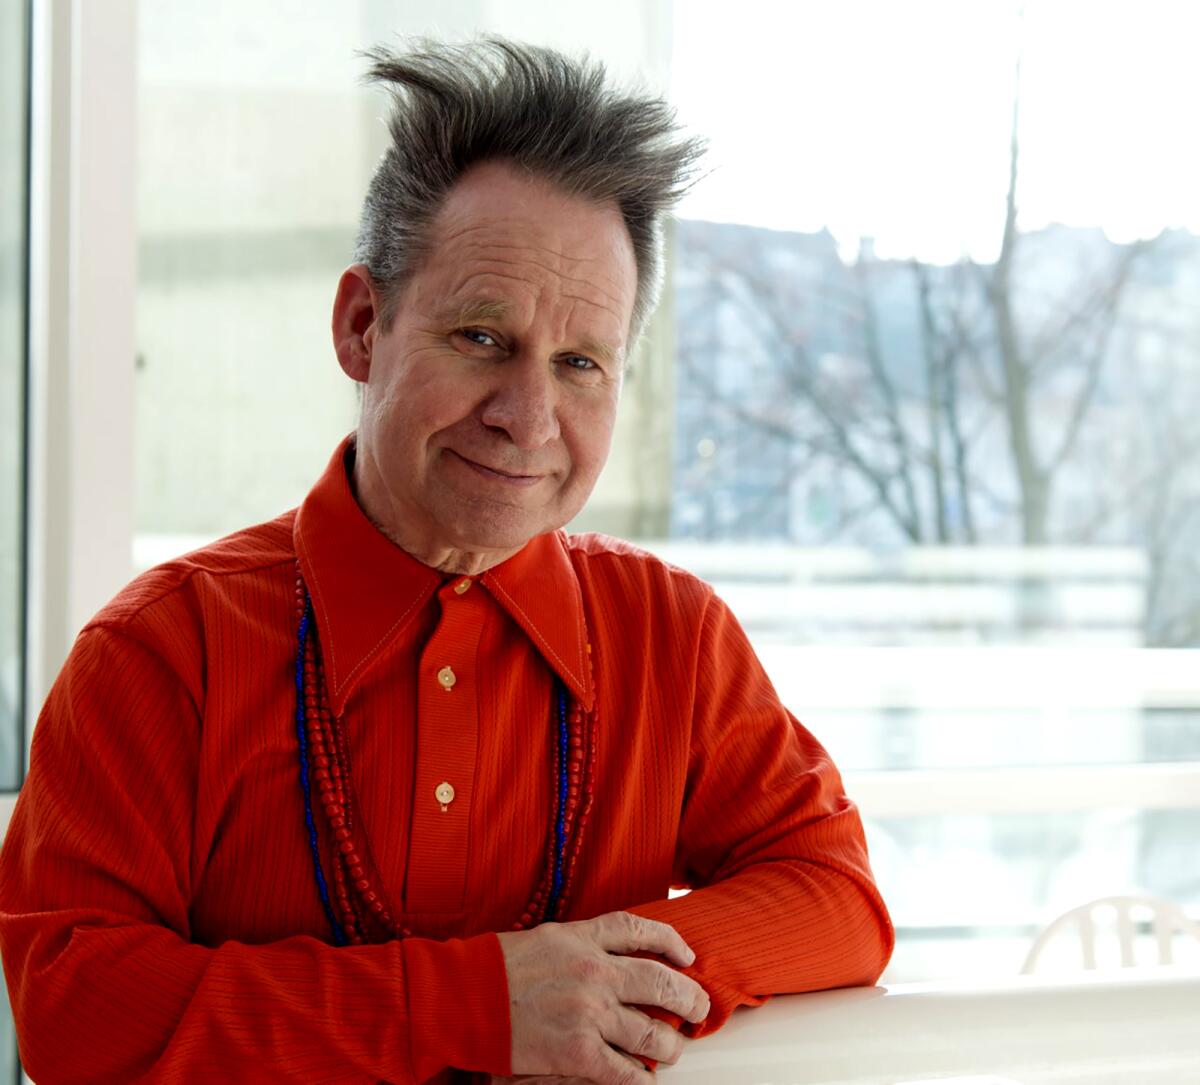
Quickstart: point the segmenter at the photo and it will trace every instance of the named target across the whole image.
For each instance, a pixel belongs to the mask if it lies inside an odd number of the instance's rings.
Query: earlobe
[[[368,269],[362,264],[355,264],[346,269],[339,280],[332,312],[332,335],[335,351],[343,371],[355,381],[366,382],[369,375],[372,343],[376,317],[374,285]]]

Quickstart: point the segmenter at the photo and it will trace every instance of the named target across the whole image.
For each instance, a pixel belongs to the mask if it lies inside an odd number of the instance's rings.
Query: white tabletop
[[[759,1008],[738,1010],[722,1031],[690,1043],[679,1063],[658,1073],[665,1085],[886,1085],[934,1082],[962,1085],[1039,1085],[1051,1082],[1108,1085],[1187,1085],[1200,1082],[1200,975],[1163,968],[1054,979],[1026,977],[979,986],[920,984],[854,989],[778,997]]]

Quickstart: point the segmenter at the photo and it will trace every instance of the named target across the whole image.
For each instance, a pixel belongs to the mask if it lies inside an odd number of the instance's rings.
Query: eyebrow
[[[458,307],[448,306],[440,310],[436,315],[437,323],[449,326],[460,326],[486,320],[502,319],[510,313],[512,307],[508,302],[474,299],[465,302]]]
[[[478,299],[471,299],[456,307],[447,307],[438,314],[438,322],[447,326],[461,327],[482,321],[505,319],[511,312],[513,308],[508,302]],[[591,355],[610,363],[616,362],[620,355],[620,350],[611,344],[589,337],[584,337],[578,342],[582,352]]]
[[[607,343],[587,337],[580,340],[584,353],[597,356],[602,360],[609,363],[615,363],[618,359],[619,351]]]

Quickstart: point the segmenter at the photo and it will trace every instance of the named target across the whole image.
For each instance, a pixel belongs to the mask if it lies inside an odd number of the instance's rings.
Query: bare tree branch
[[[854,265],[855,280],[859,289],[859,300],[862,317],[862,334],[866,361],[883,399],[888,434],[896,452],[899,466],[897,472],[902,488],[908,520],[915,525],[919,523],[920,513],[913,482],[909,441],[900,417],[900,404],[895,385],[886,366],[880,341],[877,315],[867,280],[864,264],[860,257]]]
[[[1085,419],[1094,401],[1099,385],[1108,345],[1123,291],[1134,262],[1143,250],[1141,244],[1134,244],[1125,251],[1110,284],[1092,307],[1096,315],[1091,323],[1100,325],[1094,330],[1097,340],[1087,359],[1085,375],[1075,398],[1063,438],[1058,448],[1049,458],[1048,473],[1055,473],[1071,455],[1077,442]]]

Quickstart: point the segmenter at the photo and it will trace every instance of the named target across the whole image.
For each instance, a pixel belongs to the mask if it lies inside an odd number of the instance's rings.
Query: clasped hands
[[[682,968],[694,962],[695,955],[673,927],[625,912],[612,912],[586,921],[544,924],[529,931],[499,934],[507,973],[510,1002],[513,1078],[492,1078],[494,1085],[503,1082],[612,1085],[650,1085],[655,1079],[637,1055],[665,1064],[675,1064],[683,1050],[683,1039],[674,1028],[643,1013],[637,1006],[659,1007],[694,1023],[704,1020],[710,1010],[709,996],[695,980],[658,961],[628,956],[639,951],[658,955]]]

